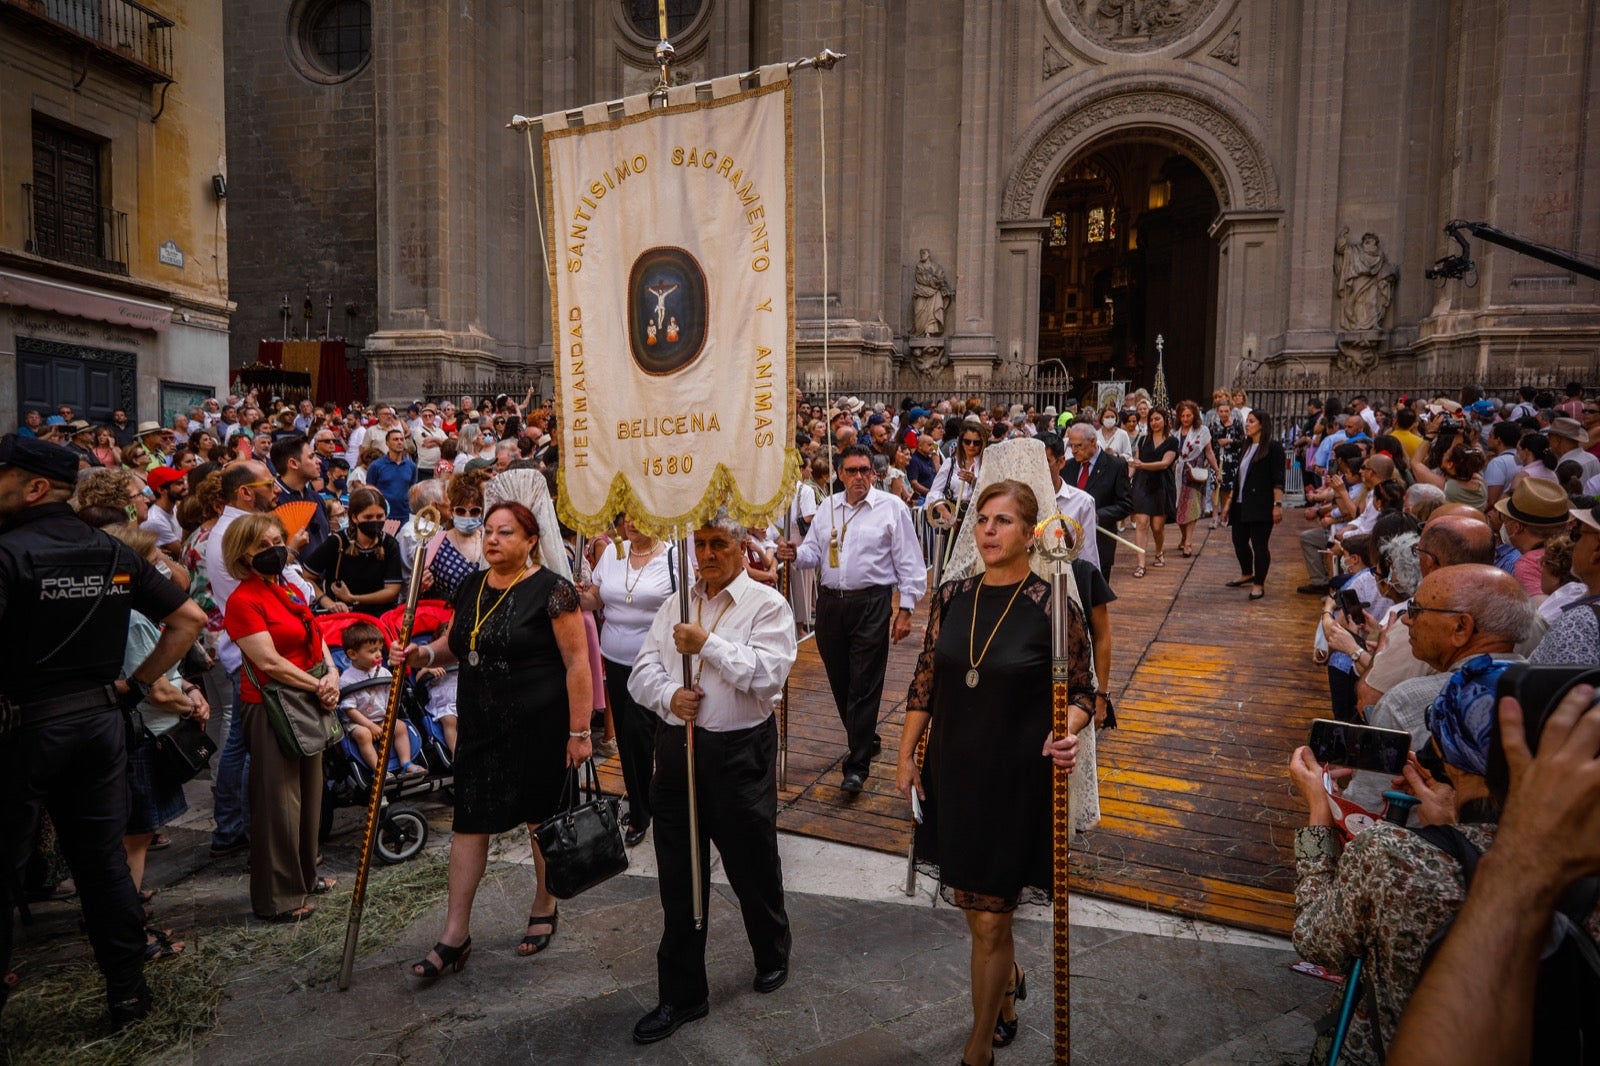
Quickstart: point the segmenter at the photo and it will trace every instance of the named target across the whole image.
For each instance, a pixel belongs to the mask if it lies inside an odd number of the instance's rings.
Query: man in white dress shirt
[[[873,487],[872,449],[857,445],[842,450],[839,474],[846,488],[822,503],[802,544],[778,546],[778,558],[804,569],[820,569],[816,611],[816,641],[847,736],[849,749],[844,760],[842,789],[850,796],[859,795],[869,774],[871,759],[882,747],[876,729],[890,641],[898,642],[910,632],[912,610],[926,589],[927,573],[908,507],[894,497]]]
[[[644,1044],[668,1038],[683,1024],[705,1016],[709,1009],[705,963],[706,929],[693,928],[685,725],[694,725],[701,895],[709,904],[709,843],[715,843],[731,887],[738,899],[755,960],[754,991],[769,994],[786,982],[791,942],[776,835],[776,780],[777,732],[772,710],[796,657],[795,626],[788,604],[776,590],[752,580],[745,571],[745,529],[722,512],[695,534],[694,551],[700,577],[690,589],[690,622],[681,622],[677,597],[663,603],[643,641],[628,683],[628,693],[643,707],[659,715],[651,796],[655,849],[665,926],[658,950],[658,1006],[634,1025],[634,1041]],[[690,655],[692,677],[686,686],[681,663]]]
[[[1088,492],[1064,481],[1062,473],[1067,461],[1066,445],[1061,436],[1053,432],[1040,433],[1037,439],[1045,446],[1049,468],[1056,491],[1055,511],[1077,521],[1082,527],[1084,541],[1079,556],[1098,569],[1100,565],[1099,541],[1096,515],[1097,507],[1093,496]]]

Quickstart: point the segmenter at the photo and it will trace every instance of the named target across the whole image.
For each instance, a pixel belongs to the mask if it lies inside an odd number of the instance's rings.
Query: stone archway
[[[1018,139],[1022,149],[1005,182],[998,218],[1007,273],[1001,290],[1013,294],[1002,315],[1005,325],[1030,353],[1038,351],[1038,283],[1041,246],[1048,224],[1043,211],[1059,175],[1090,151],[1124,139],[1159,144],[1187,158],[1206,175],[1216,193],[1219,212],[1209,231],[1219,250],[1213,362],[1208,377],[1219,383],[1230,381],[1240,360],[1256,356],[1260,338],[1271,335],[1278,318],[1279,233],[1282,213],[1277,173],[1256,123],[1247,110],[1204,83],[1180,76],[1162,81],[1141,75],[1101,80],[1091,87],[1065,94]]]
[[[1118,131],[1136,130],[1146,139],[1161,140],[1188,156],[1212,178],[1224,214],[1234,210],[1265,211],[1279,209],[1278,179],[1262,140],[1239,108],[1197,84],[1121,80],[1113,79],[1062,100],[1021,138],[1027,148],[1007,179],[1000,216],[1002,221],[1038,218],[1055,176],[1090,144]]]

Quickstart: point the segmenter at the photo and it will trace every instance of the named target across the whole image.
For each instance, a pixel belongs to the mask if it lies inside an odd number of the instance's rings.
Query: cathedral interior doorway
[[[1039,299],[1039,361],[1060,360],[1077,383],[1128,379],[1131,388],[1154,386],[1158,335],[1164,339],[1164,369],[1170,399],[1193,398],[1206,410],[1212,386],[1218,282],[1218,247],[1207,231],[1219,213],[1219,199],[1205,174],[1187,157],[1162,144],[1132,139],[1087,148],[1064,167],[1043,211],[1049,225],[1041,255]]]

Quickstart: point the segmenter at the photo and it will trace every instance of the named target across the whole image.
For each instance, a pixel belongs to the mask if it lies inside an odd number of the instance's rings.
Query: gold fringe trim
[[[572,507],[567,486],[568,473],[564,461],[558,471],[557,513],[563,524],[585,536],[598,536],[612,529],[617,514],[625,514],[640,531],[652,537],[675,539],[703,526],[715,516],[719,508],[726,507],[730,516],[748,528],[757,529],[776,524],[794,497],[801,458],[797,448],[785,448],[783,486],[775,496],[765,501],[751,501],[738,489],[737,476],[722,463],[718,463],[703,494],[690,508],[675,514],[660,515],[646,509],[626,473],[614,474],[604,505],[595,513],[580,513]]]

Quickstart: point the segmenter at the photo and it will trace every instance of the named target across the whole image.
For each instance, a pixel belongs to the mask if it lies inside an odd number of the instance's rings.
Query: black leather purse
[[[578,772],[570,772],[563,798],[572,797],[566,809],[541,823],[534,833],[545,860],[546,888],[557,899],[569,899],[627,870],[628,861],[622,832],[618,798],[601,794],[596,769],[591,758]],[[580,773],[585,779],[580,786]]]
[[[161,735],[150,735],[154,771],[163,781],[176,785],[184,784],[195,777],[208,766],[210,758],[216,753],[217,746],[199,723],[187,718],[178,722],[172,729]]]

